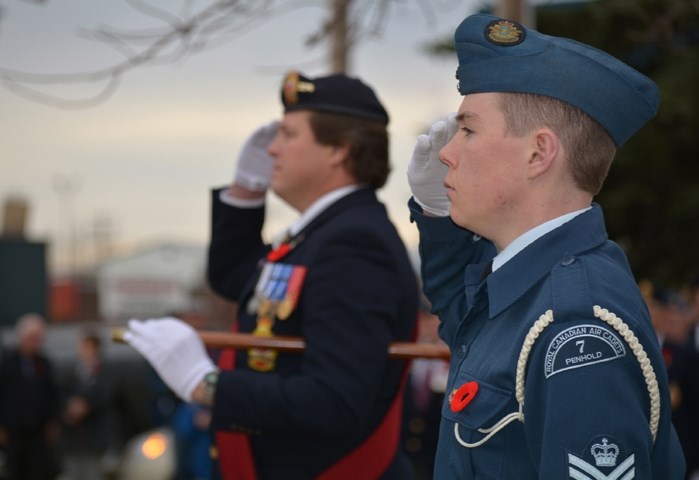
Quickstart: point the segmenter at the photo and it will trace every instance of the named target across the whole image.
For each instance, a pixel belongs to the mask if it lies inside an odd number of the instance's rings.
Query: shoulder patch
[[[544,369],[546,378],[564,371],[587,366],[616,359],[626,355],[626,349],[623,341],[618,337],[616,333],[603,326],[585,324],[572,327],[562,331],[552,340],[547,349],[545,357]]]
[[[569,477],[578,480],[615,480],[620,479],[629,480],[635,478],[635,455],[625,453],[620,443],[608,435],[603,435],[594,438],[589,442],[584,451],[577,454],[567,452],[567,460]]]

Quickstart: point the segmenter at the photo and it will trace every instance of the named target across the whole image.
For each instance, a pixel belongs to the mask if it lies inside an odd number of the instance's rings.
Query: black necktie
[[[492,271],[492,259],[486,266],[483,271],[480,278],[480,282],[483,282]]]

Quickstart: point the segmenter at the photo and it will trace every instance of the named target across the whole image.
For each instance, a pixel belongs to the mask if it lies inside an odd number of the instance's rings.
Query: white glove
[[[408,166],[408,181],[415,200],[426,212],[442,217],[448,215],[450,204],[444,182],[448,167],[439,160],[439,152],[451,139],[458,129],[458,124],[455,119],[456,113],[450,113],[445,119],[436,121],[431,127],[428,135],[423,134],[419,136],[411,159]]]
[[[203,343],[193,328],[183,321],[173,317],[165,317],[160,319],[138,320],[129,320],[128,329],[124,334],[124,340],[143,355],[154,368],[166,385],[172,389],[179,397],[187,402],[192,402],[192,394],[196,387],[204,378],[206,374],[217,369],[205,350]]]
[[[273,159],[268,153],[268,148],[275,136],[279,125],[279,121],[274,121],[259,128],[247,139],[238,157],[236,173],[235,172],[234,182],[249,190],[257,192],[262,192],[266,191],[269,185],[271,176]]]

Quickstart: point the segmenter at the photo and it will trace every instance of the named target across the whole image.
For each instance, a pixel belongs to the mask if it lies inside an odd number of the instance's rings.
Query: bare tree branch
[[[202,49],[216,32],[216,24],[221,28],[226,27],[229,33],[247,28],[246,20],[264,17],[273,0],[260,1],[226,0],[217,1],[196,13],[184,18],[178,17],[138,0],[126,0],[131,7],[166,25],[157,30],[150,29],[133,32],[126,32],[106,27],[99,28],[92,33],[93,39],[117,50],[126,58],[121,62],[93,71],[70,73],[35,73],[0,67],[0,82],[12,92],[30,100],[62,108],[87,108],[101,103],[112,95],[126,72],[140,66],[174,62],[194,51]],[[82,99],[72,100],[58,97],[38,90],[30,85],[72,84],[77,83],[95,83],[104,82],[102,89],[97,93]],[[237,24],[232,24],[232,20],[238,20]],[[251,16],[244,19],[243,14]]]
[[[3,85],[9,90],[17,95],[32,101],[54,107],[64,109],[82,109],[94,106],[103,102],[113,95],[117,89],[121,81],[121,75],[114,75],[109,80],[106,86],[97,94],[88,98],[72,100],[44,93],[37,90],[28,88],[22,84],[14,81],[11,79],[2,78]]]
[[[129,5],[136,10],[146,15],[160,20],[173,26],[179,23],[180,17],[174,15],[168,11],[154,6],[146,2],[139,0],[125,0]]]
[[[124,75],[137,67],[178,62],[195,53],[213,49],[229,43],[273,18],[304,8],[326,6],[334,0],[299,0],[282,2],[278,0],[209,0],[207,5],[197,10],[195,0],[185,0],[178,14],[153,5],[146,0],[123,0],[127,5],[155,24],[148,28],[129,30],[103,25],[91,30],[81,29],[78,33],[79,37],[99,43],[117,52],[124,59],[102,68],[72,73],[38,73],[0,67],[0,84],[12,92],[29,100],[60,108],[73,109],[89,108],[105,101],[116,91]],[[381,36],[387,23],[392,5],[411,0],[335,0],[336,11],[314,32],[309,35],[305,43],[310,46],[331,42],[335,58],[343,52],[335,68],[344,71],[348,52],[360,42]],[[45,92],[46,87],[60,84],[90,84],[100,88],[97,93],[78,99],[68,99]],[[428,22],[435,17],[431,5],[421,0],[412,0],[421,10]],[[346,17],[337,16],[341,5],[346,11]],[[41,4],[47,0],[22,0],[31,3]],[[438,7],[454,0],[437,1]]]

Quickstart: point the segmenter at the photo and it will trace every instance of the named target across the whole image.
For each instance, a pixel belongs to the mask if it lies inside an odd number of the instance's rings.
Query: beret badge
[[[288,106],[295,105],[298,101],[298,93],[312,93],[315,89],[315,85],[310,82],[302,80],[298,72],[293,71],[288,73],[283,83],[283,94],[284,104]]]
[[[496,20],[491,22],[487,25],[484,33],[487,40],[494,44],[501,46],[513,46],[523,42],[525,35],[524,28],[515,22],[504,20]]]

